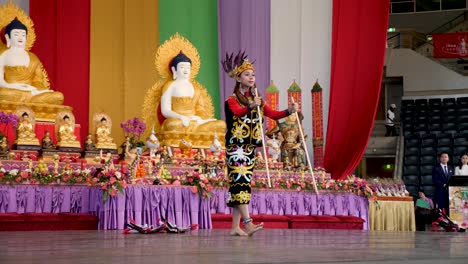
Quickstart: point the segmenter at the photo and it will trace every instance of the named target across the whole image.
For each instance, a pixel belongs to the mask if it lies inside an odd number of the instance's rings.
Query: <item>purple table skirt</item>
[[[90,213],[99,216],[99,229],[123,229],[127,219],[135,219],[136,223],[141,224],[155,225],[158,218],[163,216],[178,226],[185,227],[197,223],[201,229],[212,229],[211,213],[218,213],[230,214],[230,208],[226,206],[227,189],[215,189],[210,199],[202,199],[188,187],[148,186],[131,185],[125,189],[125,194],[110,198],[104,204],[101,189],[95,187],[81,186],[76,186],[0,185],[0,213],[10,212],[25,213],[23,212],[50,213],[68,212],[77,213]],[[364,229],[368,230],[368,212],[369,206],[366,198],[347,193],[322,193],[318,196],[311,192],[301,192],[278,190],[254,190],[249,207],[251,214],[293,215],[347,215],[360,217],[365,220]]]
[[[254,189],[252,193],[251,201],[249,205],[249,210],[251,214],[283,215],[329,215],[352,216],[360,217],[365,221],[364,226],[364,230],[369,230],[369,219],[368,215],[369,207],[368,199],[349,193],[321,193],[317,196],[314,192],[302,192],[279,190],[258,190]],[[217,189],[213,191],[213,195],[210,200],[211,213],[224,214],[231,214],[230,208],[226,206],[227,194],[227,190],[223,189]]]
[[[120,194],[115,197],[110,197],[105,204],[103,201],[101,188],[82,186],[50,186],[28,185],[16,185],[12,186],[0,185],[0,213],[10,212],[23,213],[27,212],[48,213],[70,212],[75,213],[90,213],[99,216],[99,229],[123,229],[126,220],[132,218],[139,224],[155,225],[158,218],[163,216],[180,227],[185,227],[197,223],[201,229],[211,229],[210,203],[209,199],[202,199],[196,194],[192,194],[190,187],[144,186],[135,185],[127,187],[124,194]]]

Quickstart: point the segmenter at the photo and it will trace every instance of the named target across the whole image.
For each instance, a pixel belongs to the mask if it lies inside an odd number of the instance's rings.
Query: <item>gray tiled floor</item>
[[[337,230],[287,230],[268,229],[258,232],[251,238],[227,236],[229,230],[202,230],[180,235],[168,234],[138,235],[124,235],[119,231],[19,232],[0,232],[0,264],[13,263],[17,264],[30,263],[114,263],[185,263],[345,263],[463,263],[468,264],[468,233],[402,232],[376,232]]]

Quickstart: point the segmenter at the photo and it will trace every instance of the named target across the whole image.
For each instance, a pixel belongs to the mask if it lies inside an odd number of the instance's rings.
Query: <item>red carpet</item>
[[[344,229],[363,230],[364,220],[358,217],[350,216],[311,216],[277,215],[252,215],[253,221],[256,223],[264,222],[264,228],[289,229]],[[221,214],[212,214],[212,223],[213,229],[223,229],[230,228],[232,219],[231,215]]]
[[[26,213],[22,214],[12,213],[0,213],[0,231],[34,231],[57,230],[97,230],[98,219],[95,215],[87,214],[61,213],[57,214],[51,213]]]

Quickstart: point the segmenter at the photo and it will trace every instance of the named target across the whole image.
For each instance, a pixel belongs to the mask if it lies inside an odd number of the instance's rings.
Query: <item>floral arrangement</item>
[[[1,126],[0,130],[0,139],[1,141],[4,136],[8,137],[8,135],[3,135],[3,133],[1,131],[8,132],[7,127],[9,125],[11,125],[15,130],[19,121],[19,117],[12,113],[6,113],[2,111],[1,113],[0,111],[0,122]]]
[[[87,182],[89,186],[98,186],[102,188],[103,192],[103,199],[105,203],[109,196],[117,196],[118,192],[125,193],[123,189],[127,187],[126,180],[122,176],[121,172],[117,171],[113,169],[97,169],[94,174],[88,174],[86,178],[86,182]]]
[[[91,170],[71,170],[59,172],[55,172],[47,167],[44,162],[40,162],[34,169],[17,170],[19,169],[6,170],[2,166],[0,169],[0,183],[5,184],[60,184],[64,183],[67,184],[84,183],[86,178],[89,174]]]
[[[146,124],[142,121],[136,117],[135,118],[127,120],[121,123],[120,125],[124,132],[125,136],[130,138],[130,142],[133,147],[142,147],[144,146],[144,142],[140,140],[141,135],[143,134],[146,128]]]
[[[406,189],[404,182],[400,179],[380,178],[373,178],[370,184],[370,188],[375,192],[377,196],[389,196],[400,197],[409,196],[409,194]]]

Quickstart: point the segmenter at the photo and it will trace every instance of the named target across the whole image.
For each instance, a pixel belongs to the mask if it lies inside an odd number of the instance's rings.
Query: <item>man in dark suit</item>
[[[441,152],[439,155],[439,161],[441,162],[435,165],[432,171],[432,179],[435,186],[436,187],[434,200],[436,204],[439,209],[444,209],[448,216],[449,214],[449,195],[448,188],[449,188],[448,184],[451,176],[453,176],[453,168],[448,165],[449,157],[448,152]]]

